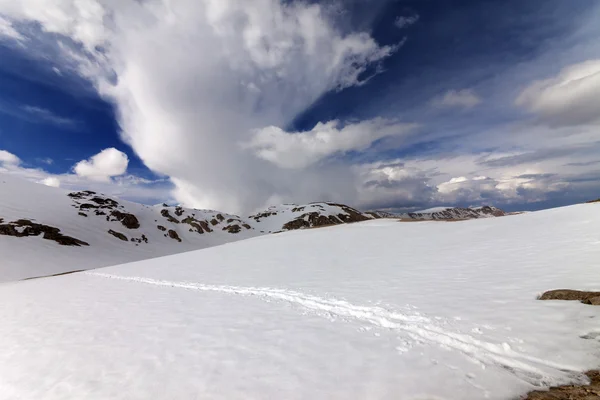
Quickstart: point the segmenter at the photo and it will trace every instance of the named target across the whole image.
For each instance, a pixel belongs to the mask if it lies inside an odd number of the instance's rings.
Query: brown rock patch
[[[63,235],[58,228],[32,222],[31,220],[21,219],[9,223],[0,225],[0,235],[4,235],[16,237],[38,236],[43,234],[43,239],[55,241],[60,245],[69,246],[89,246],[89,244],[85,242],[69,236]],[[1,223],[4,220],[0,220]]]
[[[589,385],[582,386],[568,385],[551,388],[547,391],[538,391],[530,392],[527,397],[522,398],[525,400],[596,400],[600,399],[600,371],[596,370],[587,372],[586,375],[591,381]]]
[[[128,238],[123,234],[115,231],[111,229],[111,230],[108,231],[108,233],[117,238],[123,241],[128,241]]]
[[[182,242],[181,238],[178,236],[177,232],[173,230],[169,230],[168,233],[168,237],[171,237],[169,238],[179,241],[177,242]]]
[[[594,305],[600,305],[600,292],[581,291],[565,289],[560,289],[558,290],[554,290],[548,291],[543,294],[539,298],[539,300],[560,300],[575,301],[579,301],[585,304]]]
[[[166,218],[170,222],[178,224],[181,222],[169,214],[169,210],[165,209],[164,209],[162,210],[161,211],[161,215]]]
[[[136,229],[140,227],[140,223],[135,215],[118,211],[112,211],[110,215],[117,219],[116,220],[120,221],[122,225],[129,229]]]

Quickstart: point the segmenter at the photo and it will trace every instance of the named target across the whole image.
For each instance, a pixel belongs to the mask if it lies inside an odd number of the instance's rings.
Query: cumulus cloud
[[[155,204],[165,202],[176,202],[171,196],[172,185],[168,179],[156,179],[152,180],[129,174],[118,176],[108,180],[94,180],[95,176],[90,177],[78,175],[74,173],[52,174],[40,168],[33,168],[24,164],[16,155],[0,150],[0,174],[8,174],[37,183],[55,187],[60,187],[67,190],[93,190],[107,195],[148,204]]]
[[[600,60],[591,60],[573,65],[563,69],[557,76],[544,80],[537,81],[532,83],[520,93],[516,100],[516,104],[525,108],[529,111],[538,115],[544,120],[553,125],[563,126],[587,124],[600,122],[600,104],[598,100],[600,96]]]
[[[88,160],[82,160],[72,168],[76,175],[87,178],[91,180],[108,182],[113,177],[125,174],[129,161],[126,154],[114,148],[108,148],[95,155]]]
[[[379,118],[345,125],[336,120],[325,123],[318,123],[311,131],[288,133],[277,127],[272,126],[255,131],[252,139],[243,146],[253,151],[258,157],[284,168],[304,168],[329,156],[352,151],[361,151],[367,149],[375,142],[386,137],[402,135],[411,131],[417,126],[413,124],[404,124],[394,121]]]
[[[140,2],[85,0],[48,0],[43,7],[36,6],[37,0],[0,1],[0,11],[15,21],[36,21],[44,31],[63,38],[55,62],[62,71],[76,66],[79,73],[94,83],[100,93],[116,105],[123,137],[151,170],[170,177],[177,187],[173,194],[187,205],[236,211],[258,207],[274,196],[286,201],[329,195],[332,182],[345,181],[346,186],[353,186],[353,176],[348,176],[347,169],[333,165],[326,171],[314,172],[307,163],[328,155],[317,152],[295,164],[307,166],[295,176],[303,185],[291,180],[279,157],[279,163],[268,162],[239,145],[253,140],[258,132],[285,126],[326,92],[364,84],[380,62],[394,52],[397,46],[379,46],[367,32],[344,32],[335,21],[339,13],[329,14],[330,8],[306,2],[285,2],[277,0],[188,0]],[[279,154],[284,146],[280,140],[274,147]],[[286,143],[292,143],[281,131],[279,137]]]
[[[405,28],[414,24],[419,21],[419,17],[418,13],[413,15],[407,16],[398,16],[395,21],[395,26],[400,29],[401,29]]]
[[[460,108],[469,109],[479,105],[482,101],[480,97],[471,89],[463,89],[461,90],[450,90],[443,94],[433,99],[431,103],[434,107],[443,108]]]
[[[9,152],[4,150],[0,150],[0,164],[7,165],[17,165],[21,162],[19,158],[15,155]]]

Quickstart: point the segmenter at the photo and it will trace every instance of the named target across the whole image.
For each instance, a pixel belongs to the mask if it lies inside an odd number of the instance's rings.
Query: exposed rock
[[[157,226],[158,230],[163,231],[163,232],[167,230],[164,226],[159,225]]]
[[[168,236],[172,239],[179,241],[177,242],[182,242],[181,238],[178,236],[177,232],[173,230],[169,230],[168,232]]]
[[[587,202],[588,204],[595,203],[600,203],[600,197],[599,199],[593,200]]]
[[[46,225],[39,224],[25,219],[21,219],[9,223],[0,225],[0,235],[4,235],[17,237],[38,236],[43,234],[43,239],[54,241],[61,245],[68,246],[89,246],[89,244],[85,242],[72,237],[67,236],[60,233],[60,229]],[[1,219],[0,222],[4,222]]]
[[[596,400],[600,399],[600,371],[596,370],[587,372],[586,375],[590,381],[590,385],[568,385],[550,388],[548,391],[536,391],[530,392],[523,400]]]
[[[164,209],[162,210],[161,211],[161,215],[166,218],[167,218],[168,221],[174,223],[179,224],[180,222],[179,220],[170,215],[169,210],[165,209]]]
[[[102,211],[98,210],[96,210],[95,213],[96,216],[102,216],[106,215],[106,213]]]
[[[78,215],[85,217],[89,216],[88,215],[82,212],[79,212]]]
[[[401,215],[399,217],[416,220],[463,220],[505,216],[507,213],[500,209],[489,206],[482,206],[484,207],[472,208],[462,208],[458,207],[454,208],[449,208],[438,211],[421,213],[410,213]]]
[[[176,216],[182,216],[184,212],[183,208],[179,206],[177,206],[174,213],[175,213]]]
[[[581,291],[565,289],[560,289],[558,290],[554,290],[548,291],[543,294],[539,298],[539,300],[560,300],[575,301],[579,301],[585,304],[594,305],[600,305],[600,292]]]
[[[337,225],[344,222],[334,216],[325,216],[318,213],[320,212],[313,212],[304,214],[297,218],[283,225],[283,230],[294,230],[322,226]]]
[[[74,192],[68,194],[69,197],[76,199],[82,199],[96,194],[96,192],[95,192],[87,190],[86,191]]]
[[[223,215],[221,214],[217,214],[216,218],[221,222],[225,219]]]
[[[88,203],[84,203],[79,206],[80,210],[84,210],[95,209],[99,208],[99,207],[93,204]]]
[[[206,221],[198,221],[198,222],[201,226],[205,232],[213,232],[212,228],[210,227],[208,222]]]
[[[131,238],[131,241],[140,244],[143,242],[146,243],[148,243],[148,239],[144,234],[140,237],[142,238]]]
[[[254,219],[258,222],[260,222],[260,219],[266,218],[270,216],[277,215],[277,212],[272,212],[268,211],[266,212],[260,213],[253,216],[248,217]]]
[[[220,222],[218,220],[213,218],[210,222],[214,227],[216,225]]]
[[[112,199],[108,198],[105,198],[95,197],[90,200],[91,201],[103,206],[108,206],[112,208],[120,206],[119,205],[119,203]]]
[[[183,220],[181,222],[189,225],[193,227],[197,233],[201,234],[205,233],[200,223],[200,221],[198,221],[194,218],[190,216],[189,216]],[[190,229],[190,232],[194,232],[194,229]]]
[[[301,212],[305,210],[305,207],[303,206],[299,207],[296,207],[292,209],[292,212]]]
[[[333,203],[325,203],[331,206],[336,206],[342,209],[348,215],[342,214],[337,215],[339,219],[346,223],[360,222],[369,220],[370,218],[364,215],[359,211],[351,207],[345,205]]]
[[[249,230],[253,228],[249,225],[245,223],[242,224],[242,225],[245,229]]]
[[[230,232],[228,233],[236,234],[240,232],[241,232],[241,228],[239,225],[235,224],[234,225],[230,225],[222,229],[224,230]]]
[[[112,211],[110,215],[117,219],[116,220],[120,221],[122,225],[129,229],[136,229],[140,227],[140,224],[136,216],[132,215],[134,214],[125,213],[118,211]]]
[[[108,233],[119,239],[123,241],[128,241],[127,237],[123,234],[115,231],[111,229],[111,230],[108,231]]]

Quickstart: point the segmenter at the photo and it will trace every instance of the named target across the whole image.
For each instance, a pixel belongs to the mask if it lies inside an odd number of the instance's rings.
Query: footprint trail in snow
[[[244,287],[224,285],[212,285],[190,282],[177,282],[140,277],[131,277],[95,272],[84,272],[86,275],[158,286],[169,287],[208,292],[214,292],[245,296],[254,296],[267,300],[276,300],[293,304],[319,315],[333,316],[361,322],[379,328],[389,329],[403,335],[403,342],[410,347],[416,344],[436,345],[445,349],[459,352],[483,367],[495,365],[501,367],[525,381],[536,386],[544,386],[562,379],[572,381],[580,376],[576,368],[551,362],[514,350],[506,343],[493,343],[478,339],[471,335],[450,331],[440,319],[388,310],[381,307],[356,305],[343,300],[321,297],[284,289],[257,287]]]

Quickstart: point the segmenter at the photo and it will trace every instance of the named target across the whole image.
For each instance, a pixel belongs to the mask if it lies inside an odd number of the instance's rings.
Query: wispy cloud
[[[434,98],[431,102],[432,106],[443,108],[459,108],[470,109],[480,104],[483,100],[471,89],[464,89],[460,90],[450,90],[443,94]]]
[[[61,116],[47,109],[37,106],[27,105],[11,104],[0,100],[0,112],[25,121],[37,124],[49,124],[70,130],[79,129],[81,126],[81,122],[75,119]]]
[[[395,21],[395,26],[400,29],[402,29],[410,26],[418,22],[418,21],[420,17],[417,13],[409,16],[398,16]]]
[[[79,125],[79,121],[69,118],[60,116],[47,109],[34,106],[26,105],[22,107],[23,112],[24,111],[31,121],[42,123],[49,123],[58,126],[70,128],[74,128]]]
[[[10,21],[4,18],[0,14],[0,42],[3,38],[10,39],[18,41],[24,41],[26,38],[22,35],[15,29]]]

